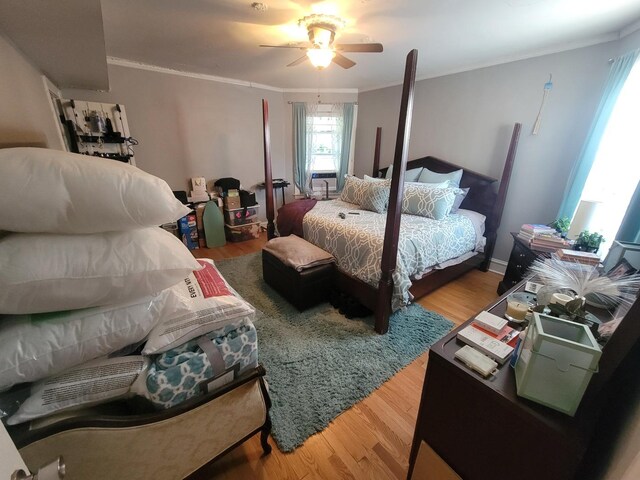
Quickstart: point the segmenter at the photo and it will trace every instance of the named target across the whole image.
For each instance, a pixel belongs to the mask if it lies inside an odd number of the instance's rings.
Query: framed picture
[[[623,258],[607,273],[607,276],[613,279],[617,279],[622,277],[626,275],[630,275],[636,273],[637,271],[628,261]]]

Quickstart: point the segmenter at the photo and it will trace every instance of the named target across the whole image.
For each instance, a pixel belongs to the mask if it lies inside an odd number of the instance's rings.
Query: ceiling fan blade
[[[379,43],[363,43],[359,44],[336,44],[335,49],[344,52],[349,52],[372,53],[378,53],[383,52],[383,45]]]
[[[308,58],[306,54],[301,57],[287,65],[287,67],[297,66],[298,65],[309,59]]]
[[[335,63],[341,67],[345,69],[348,69],[356,65],[356,63],[344,56],[339,53],[336,52],[336,55],[333,57],[332,62]]]
[[[301,44],[279,45],[268,45],[262,44],[258,46],[260,47],[277,48],[291,48],[305,50],[311,47],[311,44],[307,43],[303,43]]]

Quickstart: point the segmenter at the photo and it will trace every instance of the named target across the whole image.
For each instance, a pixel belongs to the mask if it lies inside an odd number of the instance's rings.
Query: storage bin
[[[259,222],[235,226],[225,224],[225,233],[227,241],[232,242],[241,242],[245,241],[259,238],[260,228]]]
[[[250,223],[256,223],[258,220],[257,216],[258,216],[260,205],[255,205],[255,206],[243,208],[235,209],[224,209],[224,213],[225,223],[232,226],[242,225]]]
[[[517,393],[520,396],[573,416],[577,409],[593,373],[597,372],[597,367],[601,354],[601,350],[589,328],[585,325],[534,312],[534,318],[530,325],[518,358],[515,369]]]

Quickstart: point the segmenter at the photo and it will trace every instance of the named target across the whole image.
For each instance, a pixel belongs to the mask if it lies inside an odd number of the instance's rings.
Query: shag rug
[[[258,310],[255,323],[258,334],[258,359],[265,366],[272,404],[270,414],[273,425],[272,434],[282,452],[292,451],[313,434],[326,428],[335,417],[368,395],[397,372],[416,358],[450,330],[453,324],[442,316],[414,304],[392,315],[388,334],[380,335],[373,331],[373,317],[350,320],[344,317],[327,302],[300,313],[263,281],[260,252],[215,263],[228,282],[249,302]]]

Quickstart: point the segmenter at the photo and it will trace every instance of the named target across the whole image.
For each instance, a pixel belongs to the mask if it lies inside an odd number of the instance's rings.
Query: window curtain
[[[628,207],[623,220],[616,236],[616,240],[625,242],[636,243],[640,243],[640,181],[636,188]]]
[[[307,163],[307,111],[306,104],[301,102],[293,102],[294,158],[294,182],[299,191],[307,195],[310,191],[310,180],[309,169]]]
[[[563,201],[558,214],[558,218],[567,217],[572,218],[580,200],[584,187],[598,150],[601,139],[621,90],[640,52],[640,48],[615,59],[611,67],[602,97],[585,143],[579,157],[572,170],[565,189]]]
[[[345,181],[345,176],[348,171],[352,136],[354,112],[354,103],[344,103],[342,109],[341,136],[340,161],[340,165],[336,167],[337,175],[336,183],[337,183],[337,191],[342,191]]]

